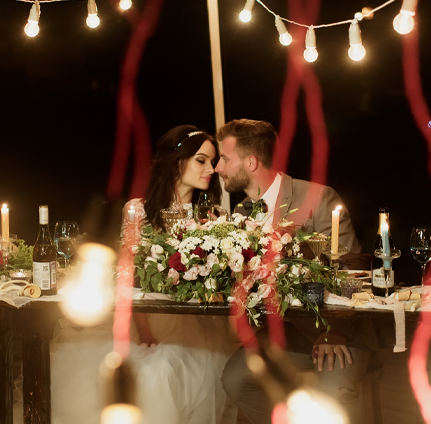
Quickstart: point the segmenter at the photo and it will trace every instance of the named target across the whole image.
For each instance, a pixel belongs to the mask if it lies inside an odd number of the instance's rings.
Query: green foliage
[[[3,266],[0,266],[0,275],[8,275],[9,270],[24,269],[32,269],[33,263],[33,246],[26,245],[24,240],[20,239],[17,241],[19,245],[14,245],[13,250],[9,253],[8,262],[8,270],[5,270]]]

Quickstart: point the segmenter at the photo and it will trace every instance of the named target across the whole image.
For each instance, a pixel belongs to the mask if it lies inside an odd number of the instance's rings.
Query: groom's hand
[[[325,356],[327,359],[328,367],[329,371],[333,371],[336,357],[338,357],[340,364],[340,366],[343,370],[345,367],[345,356],[347,359],[347,361],[350,365],[353,364],[353,359],[350,351],[346,345],[321,344],[313,347],[313,363],[318,365],[318,371],[322,372],[324,368]]]

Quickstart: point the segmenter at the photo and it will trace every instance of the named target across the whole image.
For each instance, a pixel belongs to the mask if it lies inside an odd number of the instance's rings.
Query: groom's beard
[[[241,192],[246,190],[250,183],[250,178],[245,169],[243,164],[236,174],[230,177],[224,181],[225,185],[225,190],[230,193]]]

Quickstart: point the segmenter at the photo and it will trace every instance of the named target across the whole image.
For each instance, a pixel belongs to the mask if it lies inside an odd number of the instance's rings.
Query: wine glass
[[[194,218],[196,223],[205,223],[211,219],[209,213],[214,213],[214,199],[212,193],[204,192],[200,192],[198,203],[195,205],[194,214]]]
[[[431,260],[431,226],[422,226],[420,227],[414,227],[411,234],[410,241],[410,250],[413,257],[416,260],[421,264],[422,272],[421,287],[421,291],[423,295],[424,289],[424,285],[425,271],[427,263]]]
[[[73,221],[60,221],[55,224],[54,233],[54,240],[57,252],[65,258],[65,266],[66,272],[70,265],[70,258],[76,251],[76,247],[79,236],[79,228],[77,223]]]

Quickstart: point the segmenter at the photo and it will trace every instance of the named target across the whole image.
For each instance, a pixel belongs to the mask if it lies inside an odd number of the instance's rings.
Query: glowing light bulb
[[[37,21],[31,21],[29,20],[24,29],[25,32],[27,36],[31,37],[35,37],[39,32],[39,26]]]
[[[282,45],[286,46],[290,45],[292,41],[292,37],[288,32],[284,23],[278,14],[275,19],[275,25],[278,31],[279,35],[279,40]]]
[[[31,37],[35,37],[39,32],[39,24],[40,8],[39,3],[37,0],[32,6],[29,15],[28,22],[25,27],[24,30],[27,36]]]
[[[96,28],[100,23],[100,19],[97,14],[89,14],[86,20],[87,25],[91,28]]]
[[[394,28],[398,33],[402,34],[406,34],[412,31],[414,25],[414,21],[413,17],[415,13],[417,5],[417,0],[403,0],[402,6],[400,12],[394,19],[393,24]]]
[[[95,28],[100,24],[100,20],[97,14],[97,6],[95,0],[88,0],[88,16],[86,20],[87,25],[91,28]]]
[[[114,404],[107,407],[102,411],[101,420],[101,424],[116,424],[120,423],[125,424],[136,424],[140,422],[141,416],[141,412],[138,407],[128,404],[123,403]]]
[[[242,11],[240,12],[239,17],[241,21],[245,23],[250,21],[252,16],[252,11],[254,4],[255,0],[247,0],[245,5]]]
[[[316,47],[316,39],[315,32],[313,26],[310,26],[307,31],[306,36],[305,45],[306,43],[306,48],[304,52],[304,58],[309,62],[314,62],[317,58],[318,57],[318,53]]]
[[[132,0],[121,0],[119,4],[120,8],[123,10],[127,10],[131,8],[132,4]]]
[[[348,51],[348,54],[351,59],[355,61],[359,61],[363,59],[365,55],[366,51],[362,44],[361,34],[357,19],[355,18],[352,22],[349,28],[349,39],[350,47]]]
[[[309,62],[313,62],[317,59],[318,55],[318,53],[315,47],[313,48],[306,48],[306,50],[304,52],[304,58]]]
[[[394,19],[393,24],[394,28],[398,33],[403,35],[411,32],[414,26],[414,22],[413,15],[410,13],[403,11],[401,11]]]
[[[366,52],[365,49],[362,44],[358,45],[353,45],[349,48],[348,53],[349,57],[353,60],[355,61],[359,61],[363,59],[365,55]]]

